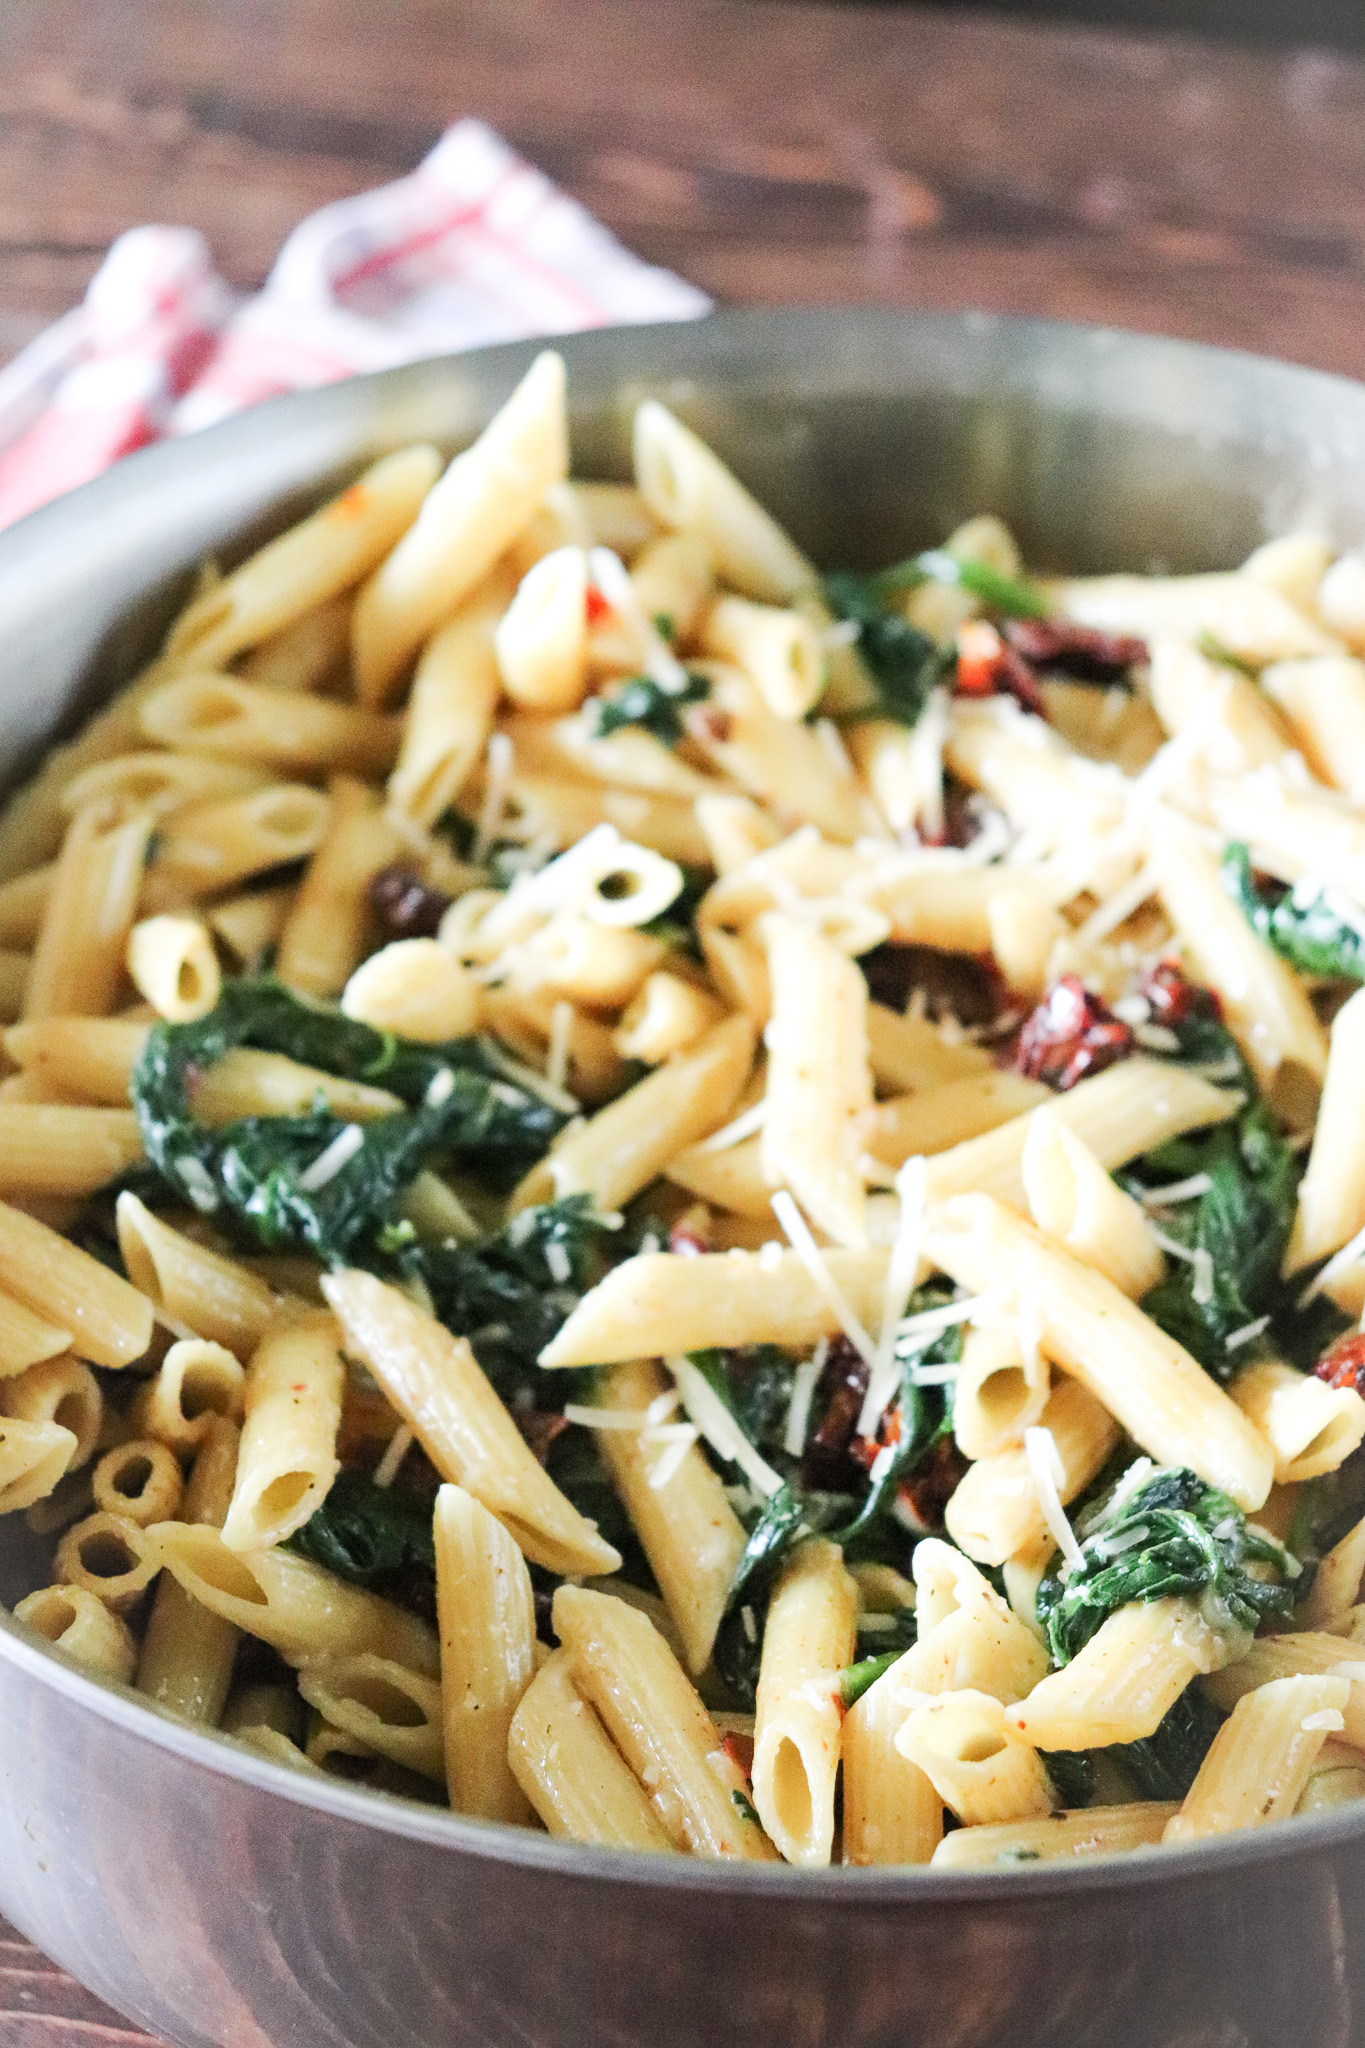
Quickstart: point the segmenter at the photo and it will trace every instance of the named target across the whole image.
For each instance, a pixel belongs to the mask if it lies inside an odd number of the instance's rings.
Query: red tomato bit
[[[1037,676],[1027,660],[1004,640],[997,628],[983,620],[968,620],[957,629],[957,694],[975,697],[1003,694],[1013,695],[1026,710],[1044,716],[1044,704]]]
[[[1057,982],[1022,1025],[1015,1061],[1017,1072],[1063,1091],[1131,1054],[1135,1045],[1133,1032],[1072,974]]]
[[[1315,1369],[1316,1375],[1333,1388],[1365,1392],[1359,1385],[1360,1377],[1365,1370],[1365,1332],[1345,1335],[1327,1351]]]

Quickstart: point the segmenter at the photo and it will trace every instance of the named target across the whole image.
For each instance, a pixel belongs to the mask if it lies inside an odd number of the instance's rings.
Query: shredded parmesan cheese
[[[812,1399],[828,1354],[828,1339],[821,1339],[811,1358],[798,1365],[794,1374],[783,1444],[785,1454],[799,1459],[804,1451]]]
[[[814,1284],[835,1315],[845,1333],[872,1373],[876,1367],[876,1347],[835,1280],[822,1253],[790,1194],[783,1189],[771,1198],[771,1206],[793,1249]]]
[[[659,1458],[651,1465],[648,1476],[648,1484],[652,1490],[661,1491],[675,1477],[698,1438],[699,1433],[693,1425],[677,1425]],[[661,1430],[655,1437],[656,1441],[664,1435]]]
[[[737,1421],[702,1373],[687,1357],[668,1356],[665,1362],[676,1382],[687,1416],[723,1461],[739,1467],[751,1484],[767,1499],[780,1490],[783,1481],[745,1436]]]
[[[762,1130],[766,1112],[766,1100],[762,1098],[729,1123],[723,1126],[702,1142],[700,1150],[710,1152],[728,1149],[754,1136]]]
[[[1228,1334],[1224,1341],[1225,1350],[1234,1351],[1251,1342],[1269,1326],[1271,1319],[1270,1314],[1264,1314]]]
[[[894,1393],[899,1376],[899,1362],[896,1354],[899,1329],[915,1282],[921,1258],[926,1202],[926,1164],[923,1155],[909,1159],[896,1176],[896,1189],[900,1205],[897,1229],[888,1263],[877,1349],[857,1426],[859,1435],[871,1436]]]
[[[1324,1287],[1329,1287],[1365,1257],[1365,1228],[1361,1228],[1324,1266],[1300,1297],[1299,1306],[1304,1308]]]
[[[407,1453],[415,1440],[414,1433],[407,1424],[400,1424],[391,1438],[379,1463],[372,1474],[373,1485],[386,1490],[392,1485]]]
[[[1073,1567],[1083,1563],[1082,1551],[1064,1511],[1059,1488],[1065,1483],[1065,1471],[1052,1431],[1043,1425],[1027,1428],[1024,1434],[1025,1452],[1042,1511],[1049,1530],[1069,1565]]]
[[[1213,1184],[1210,1174],[1200,1172],[1182,1180],[1145,1190],[1138,1197],[1144,1207],[1163,1207],[1177,1204],[1200,1197],[1211,1189]]]
[[[1308,1714],[1301,1719],[1300,1728],[1302,1732],[1315,1732],[1320,1730],[1335,1733],[1341,1733],[1345,1727],[1344,1717],[1338,1709],[1325,1708]]]
[[[484,864],[497,837],[506,807],[514,765],[514,751],[512,739],[505,732],[495,731],[489,737],[487,749],[487,770],[484,794],[470,858],[475,866]]]
[[[618,555],[605,546],[593,546],[588,555],[589,573],[595,586],[625,627],[638,641],[645,672],[665,694],[678,695],[686,690],[688,682],[687,672],[644,611],[629,573]]]
[[[330,1183],[362,1148],[365,1139],[360,1125],[352,1123],[347,1125],[313,1162],[298,1177],[297,1185],[302,1192],[315,1193]]]
[[[572,1263],[565,1245],[552,1241],[545,1244],[544,1253],[546,1265],[555,1284],[562,1287],[572,1279]]]

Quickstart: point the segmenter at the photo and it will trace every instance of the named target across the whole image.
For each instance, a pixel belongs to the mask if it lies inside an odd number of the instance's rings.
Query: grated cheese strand
[[[904,1316],[920,1265],[925,1221],[927,1183],[925,1158],[919,1154],[907,1161],[897,1174],[895,1185],[900,1204],[897,1229],[888,1263],[877,1351],[856,1428],[861,1436],[872,1436],[898,1384],[900,1372],[896,1350],[900,1324]]]
[[[473,865],[480,866],[485,862],[497,837],[506,807],[514,765],[514,748],[510,736],[499,730],[490,735],[487,748],[487,772],[484,795],[470,857]]]
[[[667,1442],[663,1453],[651,1467],[648,1476],[649,1488],[661,1492],[678,1473],[691,1450],[698,1440],[699,1433],[693,1425],[680,1425],[676,1435]]]
[[[1143,1207],[1170,1206],[1200,1197],[1211,1189],[1213,1184],[1210,1174],[1201,1171],[1185,1179],[1143,1191],[1138,1198]]]
[[[803,1456],[812,1400],[829,1351],[828,1339],[820,1339],[811,1358],[802,1362],[795,1371],[784,1436],[783,1449],[789,1457],[798,1458]]]
[[[317,1158],[298,1177],[297,1185],[304,1193],[315,1193],[334,1180],[363,1146],[364,1136],[360,1126],[354,1123],[346,1125]]]
[[[1083,1563],[1082,1551],[1065,1513],[1059,1489],[1065,1481],[1065,1471],[1052,1431],[1044,1426],[1032,1426],[1024,1432],[1025,1452],[1042,1511],[1049,1530],[1069,1565],[1074,1567]]]
[[[756,1135],[762,1130],[766,1112],[766,1098],[761,1099],[703,1141],[700,1150],[711,1152],[728,1149]]]
[[[872,1372],[876,1365],[876,1347],[835,1280],[805,1221],[790,1194],[784,1189],[771,1197],[771,1206],[791,1246],[815,1286],[834,1313],[847,1337]]]
[[[1257,1337],[1270,1325],[1271,1318],[1270,1314],[1264,1314],[1236,1330],[1228,1334],[1224,1341],[1224,1348],[1229,1351],[1237,1350]]]
[[[684,1408],[689,1418],[722,1460],[739,1467],[751,1484],[767,1499],[780,1490],[784,1482],[750,1442],[729,1410],[698,1368],[685,1356],[671,1355],[664,1361],[677,1384]]]
[[[1329,1260],[1300,1296],[1298,1307],[1303,1308],[1322,1290],[1344,1275],[1365,1256],[1365,1228],[1362,1228]]]
[[[391,1488],[404,1459],[415,1440],[413,1430],[405,1422],[396,1429],[372,1475],[373,1484],[382,1489]]]
[[[629,573],[619,556],[612,549],[595,545],[588,554],[589,573],[595,586],[629,631],[633,631],[639,640],[645,672],[667,695],[679,695],[689,686],[687,672],[644,611]]]

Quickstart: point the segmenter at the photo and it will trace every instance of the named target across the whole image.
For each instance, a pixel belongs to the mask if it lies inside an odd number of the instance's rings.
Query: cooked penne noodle
[[[243,1415],[245,1374],[241,1362],[221,1344],[204,1340],[180,1340],[170,1346],[155,1376],[140,1389],[129,1412],[135,1429],[182,1454],[197,1449],[211,1432],[216,1417],[240,1424]]]
[[[1048,1541],[1048,1525],[1029,1459],[1021,1445],[979,1456],[960,1481],[945,1509],[945,1524],[952,1539],[971,1559],[996,1567]],[[1103,1402],[1078,1380],[1058,1378],[1042,1410],[1039,1425],[1050,1431],[1062,1468],[1058,1491],[1063,1506],[1076,1497],[1102,1469],[1118,1443],[1119,1431]]]
[[[994,1824],[1047,1814],[1053,1802],[1052,1786],[1035,1748],[1018,1733],[998,1701],[986,1694],[968,1690],[948,1693],[911,1708],[894,1740],[898,1752],[924,1772],[945,1805],[968,1827]]]
[[[452,619],[427,641],[417,664],[399,755],[387,785],[388,802],[428,830],[454,803],[485,752],[499,698],[500,679],[493,638],[498,618],[511,594],[497,570]]]
[[[1300,1815],[1331,1811],[1365,1796],[1365,1761],[1357,1751],[1328,1735],[1310,1770],[1307,1782],[1294,1809]]]
[[[302,1698],[322,1716],[324,1722],[359,1741],[368,1750],[443,1785],[446,1776],[441,1737],[441,1685],[396,1661],[371,1653],[317,1658],[304,1663],[299,1669],[298,1686]]]
[[[931,1537],[917,1547],[914,1560],[918,1598],[916,1604],[918,1640],[891,1668],[899,1686],[926,1696],[967,1690],[985,1693],[1007,1704],[1027,1696],[1047,1671],[1049,1660],[1031,1631],[1015,1616],[978,1569],[950,1545]]]
[[[99,1598],[115,1613],[126,1615],[137,1606],[160,1566],[142,1527],[130,1518],[101,1509],[68,1529],[61,1539],[53,1562],[58,1581],[78,1586]],[[56,1424],[3,1424],[6,1437],[21,1429],[55,1431]],[[26,1501],[14,1501],[11,1505],[27,1505]]]
[[[242,973],[258,971],[267,955],[279,947],[298,893],[292,885],[276,888],[268,888],[212,903],[203,910],[206,922],[231,955]]]
[[[754,1802],[767,1833],[787,1861],[818,1867],[829,1862],[833,1843],[842,1710],[836,1698],[837,1672],[852,1661],[856,1639],[857,1587],[844,1569],[840,1546],[817,1536],[799,1545],[779,1574],[768,1608],[758,1680],[752,1784]]]
[[[1243,672],[1212,659],[1183,639],[1159,638],[1151,643],[1149,671],[1152,704],[1167,734],[1189,733],[1196,737],[1203,759],[1222,772],[1239,774],[1282,759],[1293,744],[1291,733],[1263,692]]]
[[[194,1722],[214,1727],[223,1716],[241,1632],[233,1622],[199,1602],[171,1573],[162,1572],[157,1584],[137,1666],[137,1686],[160,1704]],[[213,1415],[197,1450],[180,1509],[185,1521],[220,1529],[230,1503],[236,1468],[239,1432],[231,1421]]]
[[[1068,1664],[1043,1679],[1026,1699],[1007,1710],[1008,1724],[1036,1748],[1046,1751],[1109,1746],[1150,1736],[1193,1677],[1217,1670],[1238,1647],[1209,1624],[1196,1603],[1176,1596],[1126,1605],[1115,1611]]]
[[[72,1341],[71,1332],[57,1327],[9,1293],[0,1290],[0,1380],[7,1380],[46,1360],[54,1359],[69,1349]]]
[[[1083,1080],[1048,1104],[1051,1112],[1083,1141],[1108,1171],[1189,1131],[1226,1120],[1236,1109],[1236,1099],[1189,1070],[1138,1057]],[[1028,1112],[993,1130],[936,1155],[928,1170],[929,1195],[939,1199],[970,1191],[986,1193],[1022,1209],[1028,1207],[1022,1172],[1023,1153],[1030,1127]]]
[[[615,1415],[640,1415],[640,1430],[605,1428],[597,1434],[601,1453],[635,1530],[680,1638],[685,1662],[694,1677],[706,1669],[747,1537],[717,1474],[694,1442],[678,1458],[676,1442],[667,1438],[651,1440],[646,1425],[648,1410],[671,1392],[671,1383],[651,1360],[620,1363],[601,1377],[598,1397],[604,1409]]]
[[[179,1512],[184,1485],[178,1461],[166,1447],[152,1439],[133,1439],[105,1453],[92,1472],[92,1493],[96,1509],[123,1517],[145,1527],[152,1521],[171,1519]]]
[[[528,571],[498,625],[494,638],[498,671],[505,694],[521,709],[550,713],[577,709],[588,689],[588,556],[584,547],[571,545],[551,551]]]
[[[118,1198],[116,1215],[120,1252],[138,1294],[133,1297],[145,1311],[149,1337],[153,1307],[202,1338],[221,1344],[243,1361],[251,1354],[275,1312],[277,1302],[270,1288],[235,1262],[210,1251],[159,1220],[128,1190]]]
[[[508,787],[518,812],[519,828],[532,840],[551,840],[557,848],[567,848],[602,822],[611,824],[635,843],[650,847],[667,858],[691,866],[705,866],[710,850],[689,799],[609,786],[584,779],[539,775],[514,768]]]
[[[70,1330],[76,1355],[102,1367],[123,1367],[144,1355],[152,1338],[152,1307],[135,1286],[37,1220],[0,1203],[0,1286],[24,1305]]]
[[[560,1572],[610,1572],[620,1567],[620,1556],[570,1504],[540,1466],[479,1367],[470,1348],[394,1290],[364,1272],[336,1272],[323,1279],[323,1291],[342,1326],[348,1350],[362,1359],[421,1443],[443,1479],[462,1486],[497,1517],[531,1561]]]
[[[1287,1109],[1314,1102],[1326,1072],[1328,1042],[1301,982],[1290,967],[1261,940],[1222,885],[1217,862],[1197,826],[1169,814],[1156,829],[1152,854],[1158,866],[1161,901],[1200,980],[1214,989],[1224,1004],[1227,1021],[1264,1088],[1280,1097]]]
[[[748,597],[780,604],[818,585],[817,572],[772,518],[703,441],[656,400],[646,400],[635,412],[633,450],[637,485],[650,510],[669,528],[694,532],[711,546],[721,578]]]
[[[1365,1747],[1365,1665],[1356,1654],[1357,1642],[1341,1635],[1310,1630],[1255,1638],[1242,1656],[1204,1676],[1200,1687],[1217,1706],[1229,1713],[1244,1696],[1274,1681],[1299,1676],[1345,1678],[1350,1692],[1339,1708],[1344,1724],[1339,1732],[1343,1741],[1358,1750]]]
[[[482,988],[471,972],[433,938],[397,939],[366,959],[347,980],[341,1003],[343,1013],[381,1030],[426,1043],[438,1044],[467,1035],[478,1029],[482,1008]]]
[[[972,1075],[985,1079],[993,1078],[991,1055],[987,1048],[968,1041],[950,1044],[937,1027],[924,1018],[902,1015],[880,1003],[870,1001],[867,1007],[869,1057],[876,1085],[893,1093],[923,1091]]]
[[[268,785],[271,778],[263,768],[242,763],[215,760],[205,755],[157,751],[132,752],[101,763],[75,776],[62,792],[62,807],[70,817],[91,805],[112,824],[123,825],[149,813],[159,819],[196,803],[247,794]]]
[[[8,1102],[0,1103],[0,1192],[10,1195],[87,1196],[108,1184],[144,1157],[141,1132],[134,1112],[81,1105]]]
[[[436,1637],[424,1622],[372,1593],[343,1582],[304,1559],[277,1548],[241,1554],[228,1548],[216,1528],[168,1521],[138,1532],[150,1570],[165,1569],[202,1605],[278,1650],[287,1661],[296,1665],[322,1656],[373,1654],[392,1659],[424,1676],[436,1677],[440,1663]]]
[[[844,1720],[841,1733],[842,1785],[842,1862],[852,1866],[929,1863],[943,1837],[943,1801],[925,1772],[896,1748],[896,1738],[910,1710],[899,1698],[894,1665],[856,1702]]]
[[[607,1734],[595,1710],[573,1685],[571,1655],[562,1649],[555,1652],[531,1681],[510,1724],[508,1764],[529,1803],[551,1836],[608,1847],[667,1853],[673,1846],[648,1797]]]
[[[103,1391],[90,1368],[69,1352],[31,1365],[19,1375],[0,1382],[0,1414],[30,1422],[55,1423],[71,1432],[75,1439],[66,1470],[74,1471],[88,1463],[100,1439],[105,1416]],[[117,1506],[114,1502],[96,1499],[99,1506]],[[175,1476],[178,1497],[179,1472],[176,1467]]]
[[[0,950],[0,1022],[15,1023],[22,1011],[31,968],[31,957],[28,952]]]
[[[335,1319],[325,1311],[285,1311],[267,1327],[247,1367],[243,1391],[244,1414],[232,1504],[222,1527],[223,1542],[236,1552],[253,1552],[284,1541],[308,1520],[323,1501],[339,1468],[336,1449],[345,1373]],[[170,1511],[156,1519],[173,1520]]]
[[[244,908],[223,932],[224,905],[209,911],[209,920],[246,963],[254,966],[265,944],[276,943],[276,972],[288,986],[310,996],[333,997],[339,994],[368,949],[374,919],[367,889],[377,873],[398,859],[403,849],[402,837],[366,785],[348,776],[335,776],[328,783],[329,811],[325,833],[276,927],[266,936],[246,932]],[[246,898],[244,906],[264,899]]]
[[[1032,1115],[1020,1166],[1030,1213],[1040,1229],[1061,1242],[1078,1258],[1100,1272],[1133,1301],[1139,1299],[1162,1279],[1166,1265],[1140,1205],[1117,1186],[1084,1141],[1046,1108],[1038,1108]]]
[[[1191,640],[1207,635],[1236,657],[1257,665],[1276,660],[1339,651],[1339,644],[1272,586],[1238,573],[1214,573],[1163,578],[1121,574],[1058,581],[1048,590],[1066,616],[1102,631],[1150,636],[1169,634]]]
[[[1136,1801],[1126,1804],[1102,1806],[992,1825],[963,1828],[945,1837],[930,1859],[935,1869],[967,1870],[1124,1853],[1160,1845],[1167,1824],[1179,1810],[1174,1802]]]
[[[1336,1471],[1365,1438],[1365,1400],[1352,1388],[1330,1386],[1312,1374],[1303,1374],[1273,1359],[1249,1365],[1232,1384],[1231,1395],[1237,1406],[1258,1428],[1274,1452],[1276,1484],[1290,1485]]]
[[[61,1584],[30,1593],[15,1606],[13,1616],[97,1675],[126,1684],[132,1679],[138,1646],[126,1624],[90,1591]]]
[[[659,971],[650,975],[622,1014],[614,1039],[623,1057],[658,1066],[673,1054],[688,1050],[724,1017],[722,1006],[702,989],[674,974]]]
[[[775,1187],[787,1187],[811,1218],[834,1242],[856,1249],[866,1243],[864,1187],[857,1163],[872,1097],[865,1022],[866,984],[854,962],[822,936],[791,917],[768,912],[762,923],[773,997],[773,1016],[765,1034],[768,1058],[762,1139],[763,1176]]]
[[[1356,1137],[1365,1113],[1365,992],[1362,988],[1339,1009],[1331,1027],[1327,1065],[1308,1163],[1300,1184],[1293,1231],[1284,1264],[1288,1275],[1338,1250],[1365,1228],[1365,1158]]]
[[[953,1430],[959,1449],[971,1460],[987,1459],[1020,1443],[1025,1429],[1041,1420],[1050,1396],[1050,1370],[1036,1345],[1026,1354],[1015,1333],[982,1325],[970,1327],[964,1332],[961,1364],[954,1384]]]
[[[178,1023],[197,1019],[214,1008],[220,995],[221,973],[209,933],[199,919],[182,916],[164,915],[143,920],[132,927],[127,943],[127,969],[136,988],[166,1021]]]
[[[76,815],[67,831],[46,900],[24,995],[23,1016],[28,1019],[66,1013],[102,1016],[115,1007],[123,979],[125,954],[134,920],[152,826],[147,814],[111,831],[102,831],[99,811],[92,807]]]
[[[1317,1631],[1333,1631],[1360,1599],[1365,1572],[1365,1519],[1361,1519],[1322,1557],[1307,1596],[1298,1611],[1298,1620],[1304,1628]]]
[[[182,908],[200,895],[228,890],[246,879],[313,854],[324,839],[330,806],[324,793],[300,784],[278,783],[249,795],[186,809],[169,820],[143,884],[140,906],[143,914]]]
[[[816,627],[799,613],[724,595],[711,605],[700,627],[700,642],[706,653],[735,664],[756,685],[769,709],[781,719],[802,720],[820,698],[825,679],[823,647]]]
[[[0,883],[0,943],[7,947],[31,948],[41,930],[47,903],[52,891],[57,863],[52,862]]]
[[[715,588],[714,554],[707,541],[693,533],[670,533],[647,541],[632,564],[631,581],[639,614],[652,624],[666,642],[675,647],[690,643]],[[614,612],[596,622],[589,635],[589,659],[595,671],[631,671],[640,667],[643,651],[639,633]]]
[[[665,1168],[668,1180],[710,1203],[766,1226],[766,1238],[776,1234],[771,1204],[773,1189],[764,1173],[762,1140],[758,1137],[712,1150],[708,1140],[681,1150]]]
[[[525,1824],[528,1803],[509,1763],[509,1735],[513,1717],[533,1676],[536,1633],[534,1601],[528,1565],[510,1534],[477,1498],[449,1482],[438,1491],[435,1509],[436,1592],[441,1645],[441,1685],[437,1727],[438,1755],[454,1809],[486,1819]]]
[[[190,674],[168,682],[145,701],[141,714],[142,729],[148,738],[170,748],[202,752],[280,769],[317,770],[326,768],[370,775],[384,774],[395,764],[400,740],[399,720],[355,706],[324,699],[292,696],[285,703],[276,692],[227,676]]]
[[[1325,656],[1271,663],[1261,672],[1261,688],[1283,714],[1293,739],[1315,778],[1359,801],[1365,797],[1365,663],[1351,656]]]
[[[1025,1117],[1029,1111],[1054,1100],[1044,1084],[1007,1071],[968,1075],[885,1101],[874,1106],[865,1122],[867,1153],[888,1167],[898,1167],[915,1154],[938,1155]]]
[[[960,1283],[980,1291],[1002,1287],[1033,1306],[1043,1352],[1088,1388],[1144,1449],[1161,1463],[1185,1465],[1251,1511],[1263,1504],[1273,1479],[1273,1456],[1264,1439],[1183,1347],[1147,1318],[1108,1279],[1080,1263],[989,1196],[958,1196],[941,1206],[926,1232],[926,1251]]]
[[[658,1176],[674,1153],[704,1138],[727,1120],[750,1073],[755,1035],[747,1018],[730,1017],[690,1051],[674,1057],[582,1126],[571,1127],[514,1194],[513,1207],[590,1191],[600,1209],[617,1210]],[[639,1355],[638,1345],[624,1356]]]
[[[1342,1710],[1350,1697],[1350,1687],[1344,1678],[1302,1675],[1271,1681],[1239,1699],[1229,1719],[1219,1729],[1178,1814],[1168,1824],[1163,1839],[1173,1844],[1280,1821],[1294,1814],[1329,1730],[1342,1727]]]
[[[647,1789],[653,1807],[674,1846],[700,1856],[759,1861],[774,1860],[776,1852],[751,1814],[739,1770],[724,1751],[719,1733],[662,1636],[643,1614],[613,1597],[564,1584],[554,1596],[553,1627],[570,1659],[574,1684],[595,1709],[638,1781]]]
[[[410,527],[437,476],[441,460],[433,446],[417,445],[384,457],[365,472],[357,482],[310,517],[264,547],[182,613],[168,637],[167,652],[185,665],[213,666],[278,634],[364,578]]]
[[[715,728],[698,727],[698,743],[716,768],[781,817],[811,820],[829,839],[850,845],[873,823],[850,762],[836,763],[811,726],[777,717],[745,674],[725,664],[706,662],[693,667],[711,683],[710,703],[716,715]],[[709,737],[712,729],[725,737]]]
[[[840,1319],[795,1252],[757,1253],[736,1251],[688,1258],[661,1253],[638,1255],[612,1270],[582,1301],[540,1356],[541,1366],[553,1367],[616,1362],[638,1357],[766,1341],[799,1351],[841,1331]],[[834,1251],[826,1255],[827,1268],[854,1312],[865,1325],[878,1321],[885,1284],[886,1252]]]
[[[353,616],[352,651],[358,696],[363,704],[380,706],[392,695],[412,654],[455,611],[533,514],[549,486],[566,478],[568,457],[562,358],[544,351],[474,444],[458,456],[425,496],[420,516],[360,591]]]
[[[304,1116],[320,1102],[333,1114],[361,1124],[389,1115],[401,1108],[400,1099],[388,1091],[360,1082],[344,1079],[277,1054],[248,1047],[233,1047],[195,1078],[190,1092],[196,1120],[212,1129],[252,1116]]]

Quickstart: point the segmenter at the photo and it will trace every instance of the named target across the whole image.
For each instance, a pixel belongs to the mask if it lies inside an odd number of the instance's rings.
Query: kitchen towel
[[[160,438],[192,432],[267,397],[418,359],[497,342],[613,324],[694,318],[710,309],[706,296],[668,271],[647,265],[479,121],[454,124],[411,176],[322,208],[290,233],[261,292],[242,299],[218,275],[205,239],[193,229],[148,224],[128,231],[113,244],[80,305],[39,336],[0,374],[0,527],[98,474],[123,455]]]

